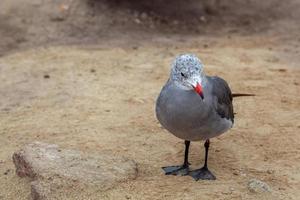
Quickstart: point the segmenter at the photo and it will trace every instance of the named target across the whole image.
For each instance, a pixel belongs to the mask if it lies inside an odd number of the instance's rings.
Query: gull
[[[254,96],[251,94],[233,94],[225,80],[217,76],[205,76],[204,67],[200,59],[196,56],[192,54],[181,54],[174,59],[171,70],[169,79],[163,87],[156,101],[156,115],[158,120],[164,128],[177,137],[185,141],[185,150],[183,165],[163,167],[166,175],[187,175],[191,176],[196,180],[216,180],[215,176],[208,168],[207,162],[210,143],[210,139],[218,136],[232,128],[234,121],[234,114],[232,102],[233,97],[244,96]],[[189,167],[190,164],[188,160],[190,141],[205,141],[204,145],[205,149],[205,159],[203,167],[195,170],[190,170]]]

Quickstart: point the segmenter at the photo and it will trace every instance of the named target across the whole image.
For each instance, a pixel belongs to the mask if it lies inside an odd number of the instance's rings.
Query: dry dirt
[[[187,5],[177,2],[171,5],[170,1],[164,2],[157,0],[152,4],[133,1],[48,1],[36,0],[32,1],[2,0],[0,4],[0,78],[1,82],[0,89],[0,199],[30,199],[29,180],[16,176],[11,155],[25,144],[35,141],[54,143],[66,148],[79,150],[89,153],[106,152],[131,158],[138,163],[138,178],[124,183],[108,191],[95,194],[87,194],[81,191],[74,195],[81,199],[300,199],[300,67],[300,27],[298,20],[300,16],[300,4],[298,0],[281,1],[271,0],[262,2],[255,0],[242,2],[236,1],[204,1],[200,3],[196,0]],[[191,52],[197,54],[205,64],[206,73],[210,75],[218,75],[226,79],[234,92],[255,93],[255,97],[239,98],[234,101],[236,119],[234,128],[218,138],[212,139],[209,166],[217,177],[216,181],[195,181],[190,177],[164,176],[161,167],[166,165],[182,163],[184,143],[163,130],[155,119],[154,108],[156,98],[169,73],[170,63],[175,56],[183,52]],[[250,193],[246,184],[253,178],[264,181],[272,188],[272,192],[265,194]],[[191,147],[191,159],[192,167],[198,167],[203,164],[204,151],[202,142],[194,142]]]

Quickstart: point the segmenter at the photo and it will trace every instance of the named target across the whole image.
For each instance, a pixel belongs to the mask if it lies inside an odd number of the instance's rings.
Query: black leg
[[[190,165],[188,161],[189,151],[190,141],[185,141],[185,151],[184,160],[184,164],[182,164],[186,166]]]
[[[205,160],[204,167],[207,168],[208,153],[210,143],[209,139],[207,140],[206,140],[204,144],[205,150]]]
[[[205,142],[204,146],[205,148],[205,162],[203,167],[201,168],[190,172],[189,175],[192,176],[197,182],[199,179],[204,180],[215,180],[216,178],[209,170],[207,166],[208,155],[209,145],[210,143],[208,138]]]
[[[190,165],[188,161],[188,157],[189,151],[190,141],[185,141],[185,150],[184,161],[183,165],[175,166],[162,167],[162,168],[165,172],[165,175],[181,175],[183,176],[188,175],[189,171],[189,165]]]

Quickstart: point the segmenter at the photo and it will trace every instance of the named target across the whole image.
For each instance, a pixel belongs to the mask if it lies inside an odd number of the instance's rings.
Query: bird
[[[177,137],[184,140],[185,146],[184,160],[182,165],[162,167],[166,175],[179,175],[184,176],[188,175],[194,178],[194,180],[215,180],[216,176],[208,169],[208,154],[210,143],[210,139],[218,136],[224,133],[233,127],[234,122],[233,97],[246,96],[255,96],[252,94],[247,94],[241,93],[233,94],[229,86],[225,80],[217,76],[207,76],[204,71],[204,66],[201,60],[194,54],[187,53],[178,55],[173,61],[169,78],[163,87],[156,101],[155,111],[157,119],[164,128]],[[203,167],[191,171],[189,167],[190,164],[188,159],[189,153],[189,149],[191,141],[200,141],[204,141],[205,153],[205,158]]]

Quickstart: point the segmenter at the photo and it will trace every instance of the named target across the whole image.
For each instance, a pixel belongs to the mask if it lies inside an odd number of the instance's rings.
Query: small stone
[[[228,195],[232,192],[226,191],[222,191],[222,194],[227,195]]]
[[[90,71],[91,73],[95,73],[97,71],[95,69],[91,69]]]
[[[266,183],[256,179],[251,179],[248,183],[248,188],[250,192],[256,193],[271,192],[271,190],[270,186]]]
[[[205,16],[201,16],[200,19],[200,21],[205,22],[207,22],[207,20]]]
[[[137,18],[135,18],[134,21],[136,24],[141,24],[141,20]]]
[[[50,77],[50,75],[46,74],[44,76],[45,79],[49,79]]]
[[[236,176],[240,174],[236,171],[235,172],[234,170],[233,175],[237,175]]]

